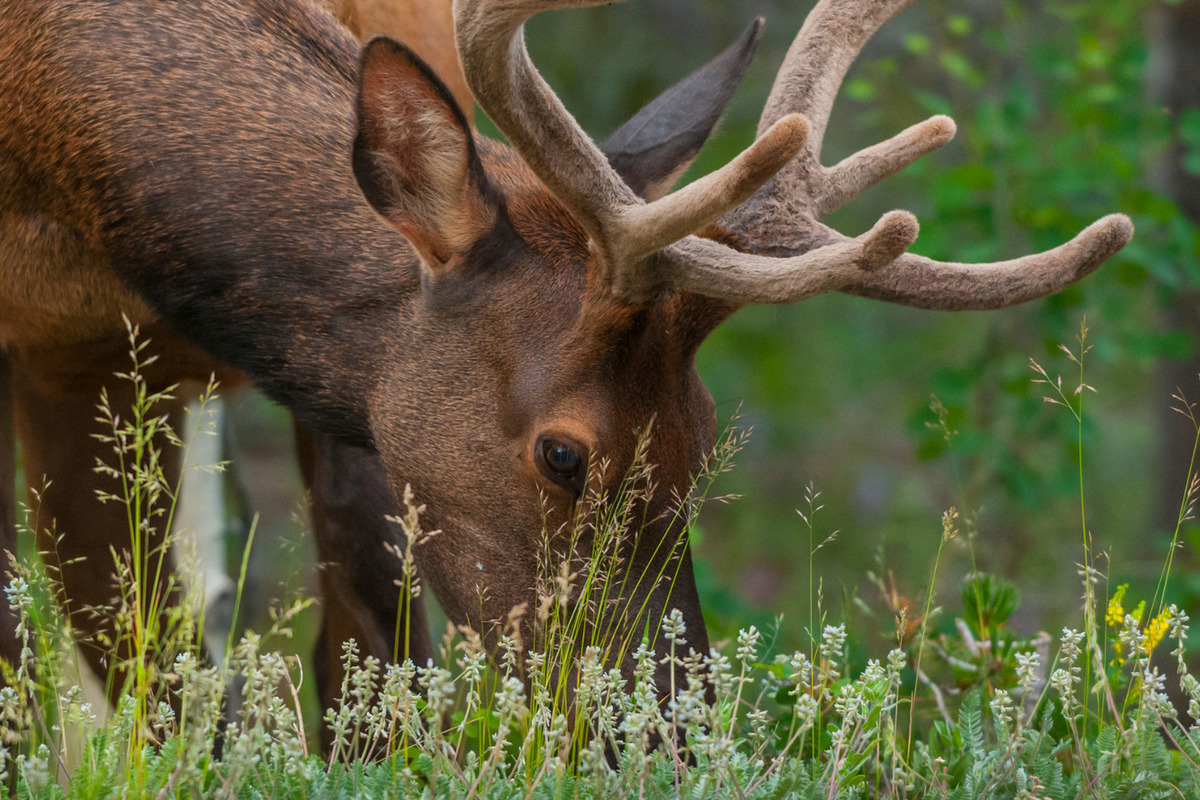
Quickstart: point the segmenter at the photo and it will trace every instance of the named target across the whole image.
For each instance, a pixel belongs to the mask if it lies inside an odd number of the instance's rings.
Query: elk
[[[86,645],[94,640],[114,637],[107,620],[88,611],[109,602],[115,592],[110,551],[129,549],[128,524],[121,510],[92,502],[93,461],[110,455],[91,438],[96,394],[105,386],[118,413],[128,411],[128,387],[112,378],[112,371],[127,369],[126,344],[116,309],[140,309],[140,303],[109,302],[108,316],[98,322],[85,316],[76,329],[55,328],[47,337],[12,325],[20,336],[6,342],[0,361],[6,377],[16,363],[18,387],[14,398],[10,376],[1,394],[7,408],[16,402],[30,484],[45,474],[50,484],[40,496],[39,549],[51,556],[51,566],[62,583],[68,612],[85,640],[84,655],[102,679],[111,664],[107,648]],[[397,564],[383,547],[395,537],[383,518],[394,506],[382,471],[372,453],[296,423],[296,438],[302,473],[312,498],[312,521],[319,560],[327,566],[321,573],[324,612],[315,657],[319,695],[328,707],[340,682],[342,641],[354,638],[365,651],[385,660],[402,651],[422,663],[432,652],[420,597],[412,600],[408,642],[402,648],[391,641],[398,626]],[[629,160],[638,148],[669,149],[666,167],[696,154],[751,58],[761,30],[756,23],[733,47],[658,103],[683,130],[659,130],[640,116],[629,124],[638,134],[615,134],[612,143],[618,158]],[[442,7],[449,16],[449,3],[417,5],[413,18],[393,16],[406,3],[343,3],[337,15],[354,33],[381,28],[406,35],[413,33],[432,57],[440,46],[453,54],[443,67],[457,72],[451,29],[435,10]],[[184,379],[179,401],[166,410],[177,417],[190,386],[212,369],[227,389],[246,383],[244,374],[214,361],[177,336],[167,324],[156,321],[144,329],[161,360],[148,376],[156,389]],[[5,283],[11,285],[29,270],[51,270],[57,263],[6,236]],[[86,311],[87,285],[72,287],[70,268],[78,269],[80,250],[61,253],[67,286],[80,291],[62,303],[61,317]],[[23,208],[20,196],[5,194],[4,230],[22,231],[26,222],[38,223],[42,217]],[[14,550],[12,471],[3,482],[4,548]],[[13,447],[10,410],[0,415],[0,445],[5,446],[5,465],[10,471]],[[31,317],[55,308],[43,299],[17,296],[9,301]],[[0,657],[16,659],[15,640],[0,631]],[[471,99],[459,75],[456,96]],[[56,532],[85,530],[87,535],[69,534],[56,541]],[[57,298],[55,286],[45,286],[43,297]],[[12,631],[12,615],[5,612],[0,621]],[[168,461],[166,472],[178,472],[178,463]],[[639,179],[658,180],[663,176],[650,172]],[[130,656],[121,650],[117,664]],[[687,109],[681,126],[679,109]],[[34,391],[44,383],[49,391]]]
[[[70,476],[91,469],[96,452],[84,437],[97,391],[126,362],[122,312],[141,325],[163,356],[147,376],[156,384],[246,376],[319,433],[317,464],[343,464],[381,505],[396,501],[407,484],[426,507],[425,527],[442,530],[419,550],[420,570],[453,621],[479,630],[531,600],[546,533],[566,528],[588,492],[613,488],[638,454],[639,433],[654,425],[645,455],[658,488],[636,515],[647,523],[624,557],[634,569],[652,572],[665,551],[679,554],[675,582],[626,587],[627,631],[641,631],[678,608],[697,650],[708,648],[688,551],[674,547],[671,507],[713,450],[715,406],[694,368],[694,354],[707,335],[744,303],[792,303],[832,290],[928,309],[994,309],[1047,295],[1093,271],[1133,235],[1128,217],[1106,216],[1057,249],[993,264],[942,263],[907,253],[919,230],[913,215],[893,210],[863,235],[848,238],[818,221],[866,188],[950,140],[955,124],[936,116],[827,168],[818,161],[831,107],[843,76],[870,34],[914,0],[819,0],[792,44],[763,111],[756,141],[728,165],[671,194],[667,192],[694,151],[622,145],[611,161],[578,126],[532,65],[523,45],[523,22],[549,8],[597,5],[605,0],[455,0],[455,38],[467,87],[509,141],[506,146],[475,134],[447,86],[411,50],[386,37],[361,46],[328,15],[297,0],[199,0],[178,5],[136,0],[11,0],[0,9],[0,339],[7,353],[2,384],[13,395],[28,475]],[[40,501],[62,535],[52,555],[71,603],[102,605],[112,591],[94,575],[111,563],[100,509],[51,485]],[[76,617],[81,629],[105,623]]]

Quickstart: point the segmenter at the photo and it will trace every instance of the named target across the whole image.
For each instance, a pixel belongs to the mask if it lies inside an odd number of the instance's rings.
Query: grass
[[[675,580],[673,557],[654,575],[636,575],[620,554],[641,528],[635,512],[654,490],[651,467],[640,457],[612,495],[589,494],[574,524],[547,540],[536,608],[519,610],[497,635],[498,649],[488,654],[479,631],[448,632],[435,663],[380,663],[347,642],[341,700],[324,715],[335,742],[328,754],[315,753],[299,707],[299,660],[275,651],[303,604],[280,610],[270,630],[231,641],[218,667],[200,653],[197,592],[166,577],[150,582],[162,543],[150,535],[150,521],[169,519],[178,490],[163,479],[160,449],[179,445],[140,376],[143,350],[131,328],[135,413],[125,421],[100,403],[115,461],[98,467],[119,488],[104,496],[129,508],[133,553],[114,555],[124,588],[115,607],[126,658],[109,678],[124,681],[117,706],[103,722],[78,689],[79,667],[51,580],[34,563],[17,563],[8,593],[20,616],[24,656],[0,691],[0,797],[98,797],[736,797],[1035,798],[1200,797],[1200,683],[1187,666],[1188,615],[1168,602],[1175,538],[1152,597],[1134,604],[1127,586],[1111,588],[1091,549],[1080,466],[1083,629],[1025,637],[1008,624],[1019,603],[1018,587],[996,576],[971,573],[963,583],[959,613],[949,614],[934,593],[941,548],[922,602],[902,602],[894,588],[878,582],[895,620],[895,647],[859,666],[847,654],[855,633],[823,619],[819,592],[810,599],[809,646],[794,653],[770,653],[765,634],[750,626],[723,650],[694,653],[679,612],[632,634],[616,623],[637,612],[621,604],[633,584]],[[403,603],[421,591],[415,565],[422,542],[438,533],[421,528],[421,509],[406,492],[396,556],[405,565]],[[1082,422],[1087,328],[1081,328],[1077,349],[1065,351],[1079,374],[1075,389],[1034,363],[1048,397]],[[688,531],[715,475],[727,469],[744,436],[729,434],[672,523],[677,533]],[[810,562],[833,537],[814,532],[820,494],[810,487],[803,510]],[[929,526],[942,545],[959,534],[953,508]],[[232,679],[240,679],[242,700],[233,713],[223,711]],[[1198,484],[1189,479],[1178,525],[1189,519]],[[659,664],[675,665],[670,688],[654,684]],[[636,665],[631,678],[610,667],[630,652]],[[521,636],[523,615],[532,615],[534,637]],[[1196,422],[1194,408],[1180,395],[1179,410]],[[687,537],[675,536],[663,546],[682,548]]]

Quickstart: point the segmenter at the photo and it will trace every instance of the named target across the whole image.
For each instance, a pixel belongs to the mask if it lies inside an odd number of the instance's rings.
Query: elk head
[[[635,496],[631,517],[639,532],[623,543],[619,562],[636,580],[619,585],[620,633],[605,657],[628,668],[628,653],[645,632],[653,638],[669,608],[682,611],[693,648],[708,648],[682,526],[674,509],[713,450],[716,426],[713,402],[695,370],[694,354],[706,335],[744,303],[793,303],[823,292],[841,291],[929,309],[995,309],[1049,294],[1087,274],[1129,241],[1133,227],[1124,215],[1107,216],[1055,250],[995,264],[943,263],[905,253],[919,231],[913,215],[894,210],[859,237],[846,237],[818,221],[863,189],[950,140],[955,124],[937,116],[826,169],[818,158],[836,88],[869,35],[913,0],[820,0],[793,43],[763,112],[757,141],[727,166],[671,194],[663,194],[695,149],[648,148],[643,159],[622,149],[636,129],[623,129],[613,164],[581,130],[532,66],[522,40],[525,19],[550,7],[599,5],[603,0],[455,0],[456,37],[468,85],[512,146],[477,138],[445,88],[415,56],[388,39],[374,40],[362,56],[354,169],[367,200],[409,241],[420,256],[420,288],[390,350],[369,410],[374,441],[394,488],[410,483],[427,509],[426,525],[442,530],[420,553],[420,567],[453,620],[482,628],[522,605],[535,608],[539,566],[551,541],[576,550],[589,543],[566,535],[588,517],[589,495],[617,493],[627,471],[644,459],[655,489]],[[644,453],[638,436],[651,431]]]

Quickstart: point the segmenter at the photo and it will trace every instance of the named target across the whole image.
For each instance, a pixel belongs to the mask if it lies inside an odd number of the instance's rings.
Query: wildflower
[[[907,665],[908,661],[906,653],[901,648],[894,648],[888,653],[887,662],[887,671],[891,680],[898,680],[900,673]]]
[[[702,720],[706,705],[704,699],[706,685],[702,678],[699,674],[688,674],[687,688],[678,692],[675,698],[668,703],[668,708],[672,722],[681,726],[689,724],[694,720]]]
[[[1066,627],[1064,627],[1062,631],[1060,653],[1061,658],[1069,666],[1073,665],[1081,652],[1081,645],[1083,637],[1082,633]]]
[[[599,648],[595,646],[588,646],[584,652],[580,662],[579,675],[579,682],[576,700],[581,709],[590,710],[593,704],[597,703],[604,686],[604,666]],[[541,706],[540,702],[535,702],[535,706]]]
[[[1156,667],[1143,671],[1141,678],[1141,685],[1142,701],[1145,707],[1153,713],[1160,717],[1173,715],[1173,707],[1170,699],[1166,692],[1165,678]]]
[[[795,685],[791,694],[797,694],[801,693],[810,686],[813,678],[813,670],[812,665],[805,653],[795,651],[789,660],[790,674]]]
[[[751,625],[748,629],[739,630],[738,638],[737,659],[743,662],[747,662],[755,660],[757,656],[757,648],[761,635],[755,626]]]
[[[1050,677],[1050,684],[1063,700],[1064,710],[1070,710],[1074,702],[1074,685],[1079,678],[1066,669],[1060,669],[1055,670]]]
[[[998,734],[1007,738],[1013,722],[1015,705],[1008,690],[997,690],[989,705],[991,710],[994,723]]]
[[[855,685],[849,684],[842,686],[839,696],[834,701],[835,711],[843,718],[843,728],[852,727],[865,717],[866,703],[862,693],[858,691]]]
[[[500,718],[500,729],[505,729],[513,722],[525,716],[527,709],[523,682],[519,678],[510,675],[505,677],[496,691],[494,698],[496,711]],[[448,696],[452,699],[452,686],[448,686]],[[498,733],[497,739],[503,739]]]
[[[458,662],[462,669],[460,680],[467,689],[466,701],[468,713],[478,707],[481,702],[481,697],[479,691],[480,684],[485,672],[486,664],[486,653],[481,650],[472,650],[464,653],[463,657]],[[537,682],[531,668],[531,681]]]
[[[91,704],[85,701],[83,690],[80,686],[76,685],[68,688],[66,693],[60,697],[60,706],[64,711],[65,721],[70,725],[77,727],[91,725],[95,723]]]
[[[1064,627],[1062,631],[1059,659],[1063,666],[1053,672],[1050,678],[1050,684],[1061,697],[1064,712],[1069,714],[1078,709],[1079,701],[1076,695],[1076,687],[1080,681],[1080,668],[1077,662],[1081,653],[1082,633],[1069,628]]]
[[[1121,584],[1116,590],[1109,600],[1106,611],[1105,618],[1108,625],[1112,627],[1117,627],[1121,625],[1125,617],[1125,611],[1121,603],[1129,584]]]
[[[759,708],[755,708],[747,714],[747,720],[750,729],[749,734],[756,747],[761,746],[762,743],[766,742],[770,732],[769,727],[771,720],[770,714],[764,709]]]
[[[486,666],[486,653],[481,650],[465,652],[459,663],[462,668],[461,679],[468,685],[473,685],[479,682],[483,676]],[[544,661],[544,655],[531,653],[529,661],[532,665],[536,661],[535,655]]]
[[[830,681],[836,681],[840,676],[837,667],[842,656],[846,638],[846,629],[844,623],[837,626],[827,625],[823,631],[820,651],[823,661],[823,679]]]
[[[860,678],[860,682],[868,686],[877,682],[886,677],[887,673],[877,659],[870,659]]]
[[[665,638],[669,641],[674,642],[681,639],[686,630],[686,625],[681,612],[678,608],[672,608],[669,613],[663,620],[662,625]]]
[[[561,759],[561,752],[569,746],[570,737],[569,726],[566,718],[564,714],[560,713],[555,715],[549,727],[545,732],[545,737],[547,745],[552,747],[557,750]]]
[[[499,649],[501,653],[501,662],[503,667],[503,671],[506,676],[515,673],[517,666],[520,646],[517,641],[507,633],[501,635],[499,643]]]
[[[1180,679],[1180,685],[1183,692],[1187,697],[1189,702],[1188,707],[1188,713],[1193,719],[1200,718],[1200,683],[1193,674],[1184,674]]]
[[[31,720],[29,710],[17,690],[11,686],[3,686],[0,690],[0,743],[7,745],[20,744]]]
[[[808,694],[803,694],[797,698],[795,705],[795,714],[798,721],[804,729],[814,724],[820,712],[820,706],[814,697]]]
[[[406,659],[398,665],[394,664],[388,664],[386,686],[398,688],[403,687],[406,691],[411,685],[417,673],[417,668],[411,659]],[[399,691],[395,693],[399,697]]]
[[[1038,672],[1041,665],[1040,654],[1036,651],[1016,652],[1017,668],[1017,675],[1024,695],[1027,699],[1033,695],[1038,679]]]
[[[425,690],[426,702],[426,717],[432,727],[439,723],[442,714],[448,711],[456,696],[457,692],[453,678],[448,669],[431,664],[417,670],[417,681],[419,686]]]
[[[1126,613],[1119,638],[1123,646],[1123,655],[1118,657],[1118,662],[1123,664],[1126,659],[1134,659],[1146,653],[1145,646],[1146,638],[1144,633],[1139,629],[1137,617]]]
[[[709,680],[715,691],[719,695],[729,690],[732,684],[731,665],[728,657],[713,648],[710,652],[707,662]]]
[[[1168,609],[1170,614],[1169,627],[1169,637],[1177,643],[1171,654],[1177,658],[1179,671],[1181,675],[1187,674],[1187,666],[1184,658],[1189,618],[1186,613],[1173,604]]]
[[[28,756],[21,754],[17,756],[18,773],[26,785],[26,791],[30,792],[31,796],[38,793],[43,789],[49,786],[52,780],[50,765],[51,754],[47,745],[43,743],[38,746],[36,755]]]
[[[635,685],[647,684],[653,691],[655,682],[654,674],[656,661],[654,652],[648,648],[645,643],[641,643],[634,653],[635,669]]]
[[[844,623],[837,626],[827,625],[823,631],[821,650],[821,654],[825,659],[836,660],[841,657],[846,637],[846,629]]]
[[[1147,655],[1151,654],[1155,648],[1162,640],[1169,629],[1171,610],[1165,609],[1147,624],[1144,631],[1145,637],[1143,648]]]
[[[24,612],[32,608],[35,603],[28,583],[25,578],[18,575],[11,578],[9,584],[4,590],[12,607],[17,611]]]
[[[580,756],[580,772],[591,780],[595,796],[602,797],[614,797],[620,795],[620,780],[609,764],[604,743],[600,738],[594,738],[589,741],[587,746]]]
[[[168,728],[175,722],[175,712],[171,705],[164,701],[160,701],[157,709],[159,719],[163,727]]]

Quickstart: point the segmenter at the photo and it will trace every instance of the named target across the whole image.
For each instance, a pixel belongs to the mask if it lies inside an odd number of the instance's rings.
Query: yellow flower
[[[1143,649],[1149,655],[1161,641],[1168,630],[1171,617],[1170,610],[1166,609],[1147,624],[1144,631],[1145,639],[1143,645]]]
[[[1121,603],[1129,584],[1120,584],[1108,602],[1105,618],[1108,625],[1112,627],[1119,627],[1123,624],[1125,613]]]

